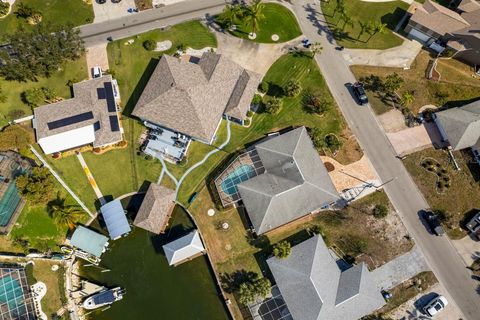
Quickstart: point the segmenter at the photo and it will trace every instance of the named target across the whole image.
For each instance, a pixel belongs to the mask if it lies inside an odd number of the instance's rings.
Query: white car
[[[423,310],[427,315],[432,317],[434,316],[443,310],[448,304],[448,302],[446,298],[440,295],[431,300],[423,309]]]
[[[97,78],[102,77],[102,72],[100,67],[98,66],[96,66],[92,68],[92,74],[93,78]]]

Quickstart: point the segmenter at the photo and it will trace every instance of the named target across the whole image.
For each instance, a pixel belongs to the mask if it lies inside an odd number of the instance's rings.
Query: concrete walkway
[[[79,198],[68,186],[46,161],[40,154],[37,150],[31,146],[30,149],[33,153],[40,161],[52,174],[57,180],[74,199],[90,217],[95,218],[95,216],[86,206]]]
[[[97,184],[82,155],[79,151],[76,155],[86,175],[88,180],[101,204],[102,205],[106,204],[106,200],[105,200],[103,195]]]
[[[342,55],[349,65],[360,65],[381,66],[388,67],[409,68],[422,48],[422,46],[418,41],[406,39],[402,45],[388,49],[383,50],[365,49],[344,49]]]
[[[376,280],[377,284],[380,289],[389,289],[413,277],[421,272],[430,270],[419,248],[416,245],[411,251],[396,258],[395,259],[372,271],[373,276]]]

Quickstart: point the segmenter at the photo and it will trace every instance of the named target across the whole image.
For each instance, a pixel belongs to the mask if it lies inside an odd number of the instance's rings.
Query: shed
[[[170,266],[176,266],[184,262],[192,259],[205,253],[205,249],[199,235],[198,231],[195,230],[190,233],[178,239],[164,245],[163,248],[167,259]]]
[[[84,251],[99,258],[104,251],[108,244],[108,238],[105,236],[82,226],[78,226],[74,232],[70,240],[70,244],[75,247]]]
[[[130,227],[120,200],[114,200],[102,206],[100,209],[111,239],[115,240],[128,233],[132,230]]]
[[[168,222],[174,208],[176,195],[175,190],[152,183],[149,187],[135,219],[134,221],[134,225],[141,228],[156,234],[163,233],[168,224]]]

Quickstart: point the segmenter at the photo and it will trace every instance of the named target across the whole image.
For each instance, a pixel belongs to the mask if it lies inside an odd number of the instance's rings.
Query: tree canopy
[[[49,25],[38,24],[30,33],[22,30],[7,37],[7,41],[11,46],[13,54],[2,53],[2,59],[5,63],[0,70],[0,75],[7,80],[25,81],[29,80],[36,81],[38,77],[48,77],[58,70],[65,61],[78,59],[84,52],[84,47],[83,42],[79,36],[79,30],[69,26],[58,29],[54,29]]]
[[[267,278],[261,277],[257,274],[255,276],[240,285],[238,291],[239,298],[239,302],[245,305],[255,302],[259,298],[264,299],[271,291],[271,283]]]
[[[59,226],[68,227],[69,229],[73,229],[83,214],[83,210],[79,206],[73,205],[68,205],[65,203],[66,199],[65,198],[61,198],[59,194],[57,194],[57,198],[53,201],[48,204],[48,212],[49,214]]]
[[[26,197],[30,201],[34,204],[44,204],[49,202],[52,198],[53,194],[55,190],[55,180],[47,168],[43,167],[34,167],[30,173],[19,177],[16,180],[16,184],[20,194]]]
[[[286,241],[281,241],[273,246],[273,255],[278,258],[283,259],[287,258],[291,253],[291,246],[290,242]]]
[[[0,132],[0,151],[5,151],[9,150],[18,151],[23,149],[27,147],[34,142],[34,136],[32,132],[24,128],[19,125],[11,125],[6,127],[3,131]]]

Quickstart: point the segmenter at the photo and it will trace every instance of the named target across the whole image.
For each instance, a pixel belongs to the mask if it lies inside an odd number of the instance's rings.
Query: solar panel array
[[[114,132],[120,131],[119,123],[118,118],[116,115],[114,116],[109,116],[110,123],[111,129]]]
[[[115,99],[113,91],[112,83],[110,82],[105,82],[104,84],[107,102],[107,108],[109,112],[116,112],[116,106]]]
[[[59,128],[67,126],[81,122],[93,119],[94,117],[93,112],[89,111],[84,113],[79,114],[65,118],[46,123],[48,124],[47,125],[49,130],[53,130]]]

